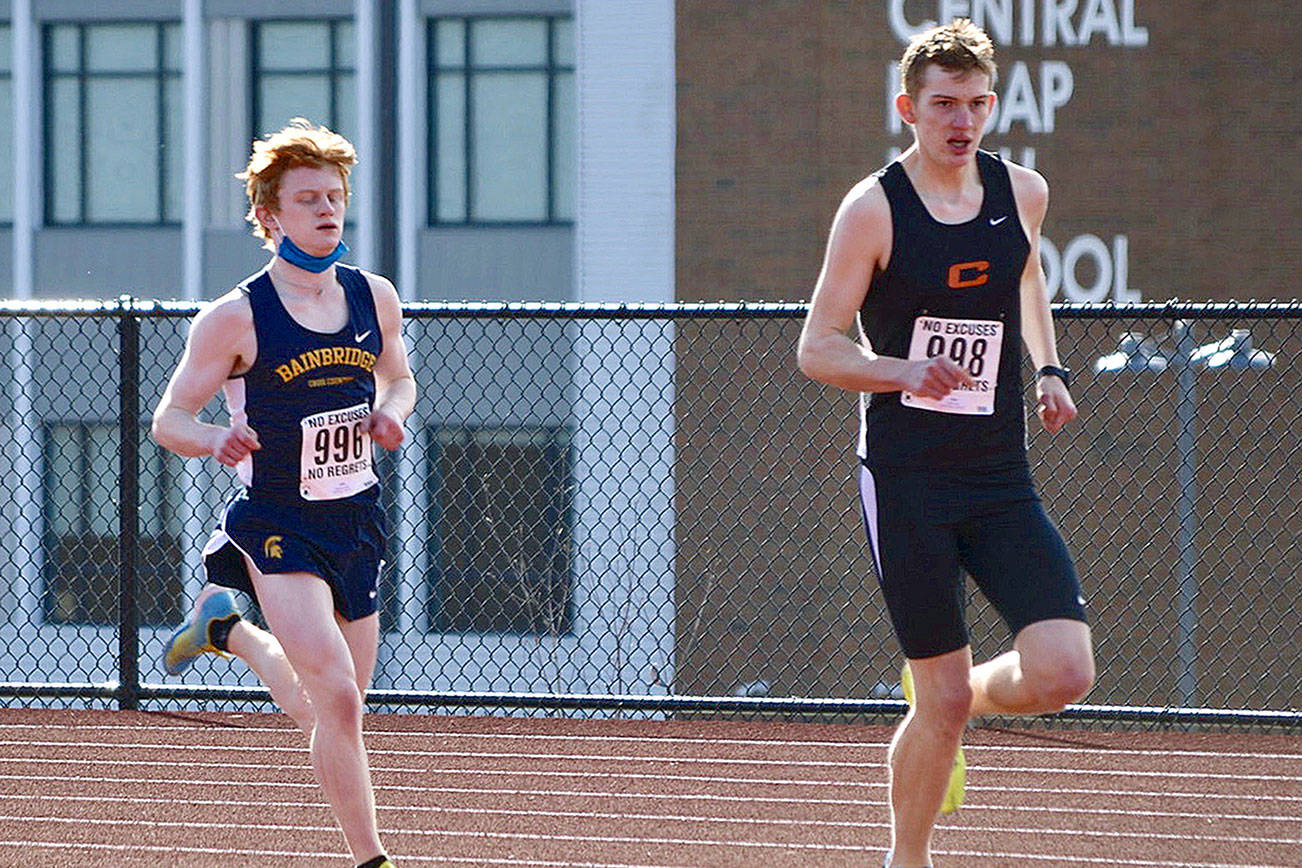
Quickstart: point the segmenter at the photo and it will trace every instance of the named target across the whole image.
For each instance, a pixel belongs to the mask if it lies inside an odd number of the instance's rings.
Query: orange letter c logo
[[[988,270],[990,265],[989,261],[973,261],[952,265],[948,272],[948,287],[958,289],[973,287],[985,284],[988,280]]]

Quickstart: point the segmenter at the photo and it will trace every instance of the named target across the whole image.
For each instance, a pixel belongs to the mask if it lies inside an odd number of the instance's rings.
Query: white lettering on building
[[[1116,47],[1147,47],[1149,40],[1148,28],[1136,24],[1135,0],[935,0],[929,3],[924,0],[887,0],[887,15],[892,32],[898,41],[905,44],[915,35],[940,21],[947,22],[955,17],[968,17],[985,30],[997,45],[1034,46],[1037,33],[1043,46],[1089,46],[1097,36],[1106,44]]]
[[[1045,294],[1051,300],[1060,294],[1065,301],[1076,303],[1095,303],[1110,300],[1120,304],[1142,301],[1142,293],[1128,286],[1128,236],[1114,235],[1111,247],[1095,234],[1084,234],[1070,239],[1061,251],[1050,239],[1042,236],[1040,240],[1041,261],[1045,272]]]

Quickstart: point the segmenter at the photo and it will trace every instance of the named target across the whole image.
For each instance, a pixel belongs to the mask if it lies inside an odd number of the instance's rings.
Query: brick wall
[[[1002,74],[996,89],[1009,116],[1008,130],[987,133],[986,147],[1009,148],[1018,161],[1033,147],[1035,165],[1051,182],[1051,204],[1044,232],[1063,256],[1072,240],[1092,234],[1128,270],[1124,286],[1101,281],[1087,244],[1074,249],[1076,285],[1121,300],[1289,299],[1300,295],[1293,274],[1301,261],[1302,171],[1296,158],[1296,64],[1291,60],[1301,17],[1294,0],[1207,4],[1193,0],[1123,0],[1080,7],[1045,33],[1045,10],[1070,4],[1036,0],[1032,44],[1023,45],[1022,2],[974,2],[945,7],[1008,9],[1010,30],[1013,44],[996,46]],[[680,0],[677,6],[677,289],[680,300],[805,299],[813,288],[832,215],[844,191],[912,138],[887,128],[887,67],[904,48],[890,22],[893,4],[911,24],[939,15],[940,2],[782,2],[778,0]],[[1085,21],[1091,7],[1105,14]]]

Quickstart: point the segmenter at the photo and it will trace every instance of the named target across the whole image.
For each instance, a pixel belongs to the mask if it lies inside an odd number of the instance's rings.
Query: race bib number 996
[[[301,419],[302,446],[300,461],[300,493],[305,500],[313,501],[338,499],[354,495],[376,484],[378,479],[373,470],[371,438],[364,425],[371,409],[364,403],[352,407],[315,414]]]
[[[960,386],[942,399],[923,398],[906,391],[901,393],[901,403],[907,406],[937,412],[971,415],[993,415],[1004,325],[1001,321],[955,319],[920,316],[915,321],[908,356],[909,360],[924,360],[942,355],[966,370],[977,381],[971,386]]]

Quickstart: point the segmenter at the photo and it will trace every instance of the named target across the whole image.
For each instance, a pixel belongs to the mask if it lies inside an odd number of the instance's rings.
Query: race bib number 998
[[[906,406],[938,412],[972,415],[993,415],[1004,326],[1002,321],[954,319],[920,316],[915,321],[908,356],[909,360],[923,360],[940,356],[946,357],[967,371],[977,381],[971,386],[960,386],[942,399],[923,398],[906,391],[901,393],[901,403]]]
[[[373,470],[371,438],[364,425],[371,409],[364,403],[352,407],[315,414],[301,419],[302,446],[300,461],[300,494],[308,501],[331,500],[352,496],[376,484],[378,479]]]

